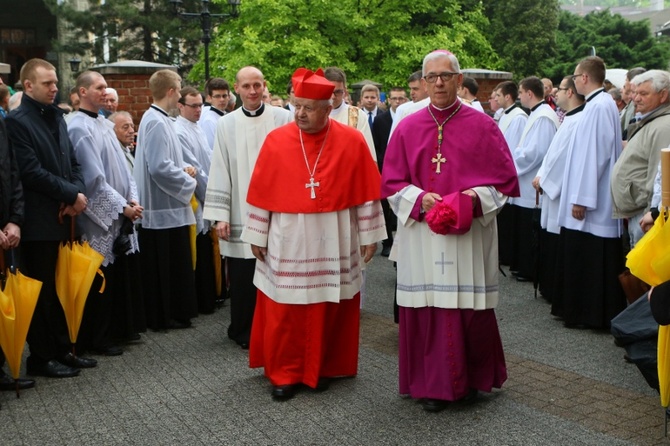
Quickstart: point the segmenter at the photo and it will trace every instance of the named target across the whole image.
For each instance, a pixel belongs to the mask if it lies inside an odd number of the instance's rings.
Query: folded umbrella
[[[13,272],[7,269],[4,289],[0,293],[0,343],[13,378],[17,380],[19,376],[22,357],[28,331],[39,295],[43,283],[24,275],[17,270]],[[4,252],[0,251],[0,256],[3,260],[0,268],[4,271]],[[20,395],[17,383],[16,391],[17,399]]]

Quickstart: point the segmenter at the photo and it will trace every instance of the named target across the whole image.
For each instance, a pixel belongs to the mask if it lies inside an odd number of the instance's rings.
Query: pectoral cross
[[[438,153],[436,157],[431,158],[432,163],[436,163],[437,165],[436,169],[436,173],[441,173],[441,163],[446,163],[446,158],[443,157],[441,153]]]
[[[313,176],[311,179],[310,177],[310,182],[305,184],[305,188],[311,188],[311,191],[310,198],[315,200],[316,196],[314,187],[320,187],[320,182],[315,182]]]

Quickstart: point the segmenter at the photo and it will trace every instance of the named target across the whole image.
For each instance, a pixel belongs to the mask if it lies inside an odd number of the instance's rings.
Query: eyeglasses
[[[435,74],[431,73],[424,76],[423,77],[424,80],[428,83],[436,83],[438,76],[443,82],[447,82],[460,73],[454,72],[441,72],[443,73]]]
[[[229,97],[229,94],[217,94],[212,96],[213,99],[224,99]]]
[[[193,109],[203,108],[203,104],[201,103],[198,104],[183,104],[184,106],[189,107]]]
[[[580,73],[578,74],[574,74],[569,77],[572,79],[573,83],[577,77],[584,75],[584,73]]]
[[[559,87],[558,86],[557,91],[566,91],[570,89],[567,87]]]
[[[333,91],[333,95],[338,96],[343,95],[344,91],[344,90],[341,89],[337,89]]]
[[[390,97],[389,100],[392,101],[398,101],[406,99],[405,97]]]

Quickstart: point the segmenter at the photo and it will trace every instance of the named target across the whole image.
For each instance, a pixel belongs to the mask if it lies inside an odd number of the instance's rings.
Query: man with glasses
[[[660,160],[660,149],[670,146],[670,77],[666,71],[650,70],[633,78],[631,82],[635,87],[635,95],[632,99],[636,104],[637,111],[641,116],[640,121],[630,126],[627,145],[621,156],[617,161],[612,172],[611,185],[615,217],[628,219],[628,230],[630,238],[630,247],[633,248],[643,235],[639,222],[650,209],[654,182]]]
[[[205,84],[206,98],[206,102],[210,105],[204,109],[198,123],[202,129],[207,139],[210,149],[213,149],[216,126],[218,119],[226,114],[230,99],[230,88],[228,82],[222,78],[212,78]]]
[[[205,136],[198,124],[202,111],[203,104],[202,97],[197,89],[190,87],[184,87],[180,92],[181,97],[178,102],[179,115],[175,123],[175,129],[180,141],[183,151],[182,155],[185,163],[195,168],[197,173],[195,177],[197,184],[195,191],[195,197],[198,205],[195,210],[196,226],[196,258],[195,277],[196,293],[199,313],[210,314],[215,310],[216,293],[215,270],[213,260],[213,245],[210,233],[210,224],[203,219],[203,209],[208,181],[212,153]]]
[[[554,111],[544,100],[544,87],[542,81],[538,78],[534,76],[523,79],[519,84],[519,98],[522,106],[530,110],[530,114],[527,120],[518,145],[511,148],[517,172],[521,194],[517,197],[510,200],[510,208],[513,221],[513,243],[510,269],[519,281],[526,281],[535,279],[534,250],[531,234],[532,230],[533,210],[536,206],[536,192],[532,185],[532,181],[535,177],[550,144],[559,126],[558,117]]]
[[[215,229],[218,236],[220,254],[227,259],[228,269],[231,322],[226,335],[243,349],[249,349],[252,322],[256,303],[256,288],[253,282],[255,258],[248,243],[244,243],[240,238],[248,212],[247,193],[251,176],[261,147],[269,132],[292,121],[292,115],[288,110],[268,105],[262,101],[262,94],[266,86],[263,73],[253,66],[243,67],[237,74],[234,85],[235,91],[242,101],[242,107],[223,117],[218,123],[204,213],[206,219],[215,223]]]
[[[566,113],[563,122],[556,133],[533,182],[533,187],[543,194],[542,202],[540,243],[541,253],[538,271],[538,279],[540,292],[547,300],[552,301],[555,285],[555,272],[557,267],[558,247],[560,228],[558,224],[558,211],[561,188],[563,181],[568,146],[574,133],[576,124],[584,107],[584,97],[578,93],[570,76],[566,76],[561,82],[556,94],[556,104]]]
[[[494,311],[498,301],[498,268],[496,214],[509,197],[519,195],[519,187],[512,157],[503,136],[492,118],[461,103],[455,94],[463,79],[457,58],[449,51],[439,50],[426,55],[423,64],[423,84],[430,96],[430,105],[403,119],[390,139],[382,176],[382,197],[387,197],[399,221],[392,257],[398,263],[397,296],[400,308],[399,357],[400,393],[419,400],[426,411],[444,410],[448,402],[476,396],[477,391],[490,392],[493,387],[500,388],[507,378],[503,349]]]
[[[600,57],[592,56],[580,61],[571,77],[578,93],[586,96],[586,104],[574,132],[567,150],[566,167],[560,195],[559,216],[561,256],[557,270],[559,274],[559,289],[552,301],[552,314],[563,318],[566,327],[608,328],[612,318],[625,308],[626,302],[618,277],[624,269],[621,241],[622,229],[622,220],[612,218],[613,206],[610,185],[611,174],[622,149],[621,131],[618,110],[611,96],[605,93],[603,86],[606,71],[604,62]]]
[[[329,67],[324,70],[325,78],[332,82],[335,87],[332,96],[333,107],[330,116],[334,120],[358,129],[363,135],[374,159],[376,159],[375,147],[370,127],[368,123],[367,114],[362,110],[354,106],[351,106],[344,102],[344,99],[347,94],[346,75],[339,67]]]

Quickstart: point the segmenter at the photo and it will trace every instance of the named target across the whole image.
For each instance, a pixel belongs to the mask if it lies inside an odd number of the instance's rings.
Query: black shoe
[[[439,412],[443,410],[447,407],[448,403],[447,401],[435,399],[424,399],[420,402],[422,407],[425,411],[432,412]]]
[[[18,383],[18,389],[24,389],[33,388],[35,385],[35,381],[31,379],[24,379],[20,378],[15,381],[13,378],[3,373],[0,377],[0,391],[12,391],[16,390]]]
[[[67,355],[60,359],[60,362],[70,367],[75,368],[93,368],[97,366],[97,360],[91,358],[87,358],[78,356],[74,356],[72,353],[68,353]]]
[[[190,328],[192,325],[190,320],[186,319],[187,320],[170,320],[167,325],[166,329],[183,329]]]
[[[129,335],[128,335],[126,339],[125,340],[126,342],[130,342],[137,341],[141,340],[141,335],[138,333],[133,333]]]
[[[245,342],[243,341],[241,342],[235,342],[244,350],[248,350],[249,348],[249,342]]]
[[[391,250],[391,246],[383,246],[381,253],[381,256],[385,257],[389,257],[390,255]]]
[[[320,379],[319,377],[315,390],[321,392],[328,390],[330,386],[333,381],[333,378],[321,377]]]
[[[517,281],[520,282],[530,282],[533,280],[519,275],[517,275],[516,278]]]
[[[56,378],[60,378],[73,377],[79,375],[80,371],[78,368],[70,367],[61,363],[56,360],[51,360],[47,362],[41,363],[35,361],[31,361],[28,357],[27,366],[27,375],[42,376]]]
[[[123,349],[116,345],[107,345],[109,346],[92,348],[91,347],[90,351],[95,354],[99,355],[108,356],[119,356],[123,354]]]
[[[283,385],[281,386],[274,386],[271,394],[273,398],[277,400],[284,401],[292,398],[295,394],[295,385]]]

